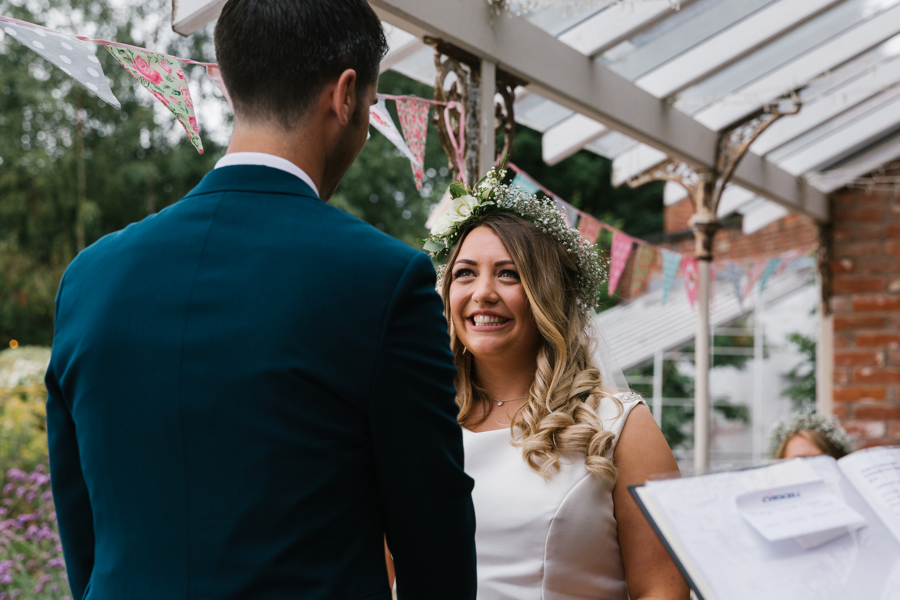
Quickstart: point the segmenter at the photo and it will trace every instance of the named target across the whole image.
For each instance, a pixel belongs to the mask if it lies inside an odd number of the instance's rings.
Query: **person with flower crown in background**
[[[451,185],[452,203],[435,225],[424,246],[439,263],[439,283],[457,371],[456,390],[466,455],[466,471],[475,479],[476,544],[479,600],[559,600],[576,598],[686,600],[689,588],[627,490],[629,485],[643,483],[652,476],[678,474],[677,464],[661,432],[641,398],[605,378],[594,358],[591,320],[606,271],[597,249],[569,226],[553,199],[540,199],[502,184],[505,173],[502,165],[471,189]]]
[[[429,257],[326,202],[366,142],[370,106],[375,102],[380,62],[388,48],[380,21],[365,0],[227,0],[215,29],[216,58],[235,111],[234,133],[226,155],[192,192],[173,206],[98,241],[73,260],[58,289],[55,340],[47,376],[47,414],[52,485],[69,580],[76,600],[284,600],[390,600],[384,545],[387,539],[395,558],[400,600],[473,600],[476,590],[472,480],[464,471],[462,433],[456,419],[453,358]]]
[[[838,459],[856,450],[854,440],[849,436],[835,416],[824,416],[811,410],[802,412],[788,414],[777,421],[770,430],[768,445],[768,453],[771,458],[784,459],[824,455],[826,454]]]

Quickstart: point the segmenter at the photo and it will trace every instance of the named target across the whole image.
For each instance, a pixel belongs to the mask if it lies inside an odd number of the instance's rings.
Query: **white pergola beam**
[[[896,6],[835,37],[818,47],[746,86],[737,92],[743,96],[758,98],[758,102],[740,103],[727,98],[704,109],[694,115],[696,120],[714,130],[721,130],[755,111],[760,104],[774,100],[783,94],[821,75],[892,37],[900,31],[900,6]]]
[[[834,192],[856,179],[874,171],[884,165],[900,158],[900,133],[880,142],[858,155],[851,158],[833,170],[825,171],[810,175],[811,184],[826,193]]]
[[[879,93],[900,83],[900,58],[884,64],[878,65],[848,84],[805,105],[797,115],[782,119],[771,126],[751,145],[751,151],[761,155],[768,153],[849,110]]]
[[[664,153],[702,168],[711,168],[715,160],[717,134],[667,103],[656,98],[601,64],[582,54],[522,18],[493,16],[491,7],[482,0],[369,0],[381,19],[418,37],[430,36],[439,38],[477,56],[494,62],[499,68],[529,82],[536,93]],[[760,195],[821,221],[829,220],[827,197],[803,181],[757,156],[748,154],[738,167],[733,178],[736,183]],[[213,8],[203,13],[207,21],[215,19],[220,12],[214,8],[220,0],[190,0]],[[634,9],[646,3],[634,3]]]
[[[595,56],[630,38],[638,31],[657,22],[674,10],[670,0],[656,0],[640,2],[622,2],[617,6],[611,6],[594,16],[587,19],[560,35],[558,39],[586,56]],[[683,8],[689,0],[681,3]]]
[[[546,130],[542,137],[542,158],[547,165],[554,165],[575,153],[586,145],[602,136],[607,130],[606,126],[580,114],[575,114],[560,123]]]
[[[751,15],[638,79],[635,83],[657,97],[667,97],[686,88],[701,79],[721,69],[787,31],[839,2],[841,0],[781,0]]]
[[[416,53],[423,47],[423,43],[417,37],[398,28],[387,25],[385,28],[390,49],[385,57],[381,60],[380,69],[381,74],[391,69],[400,62]]]
[[[785,159],[780,163],[786,171],[797,174],[807,172],[833,162],[862,148],[883,136],[884,132],[900,127],[900,99],[896,99],[874,110],[821,138],[815,143]]]

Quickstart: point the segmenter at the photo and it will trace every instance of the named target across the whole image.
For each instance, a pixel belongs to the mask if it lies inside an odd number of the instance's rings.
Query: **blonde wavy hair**
[[[518,409],[511,425],[513,444],[522,448],[524,459],[530,468],[546,478],[559,471],[561,455],[567,452],[584,454],[587,468],[598,477],[616,482],[616,470],[612,460],[605,456],[613,444],[614,434],[603,429],[596,411],[603,397],[611,397],[622,411],[622,404],[616,397],[604,390],[601,373],[592,360],[592,340],[589,334],[589,317],[577,306],[578,274],[576,261],[560,244],[529,221],[511,212],[492,212],[481,217],[468,226],[451,250],[448,262],[449,275],[443,278],[442,294],[457,371],[456,385],[460,424],[471,429],[488,418],[491,400],[475,379],[473,354],[467,352],[455,332],[449,298],[453,278],[452,267],[468,234],[477,227],[488,227],[500,238],[518,269],[524,291],[543,342],[538,354],[535,376],[527,401]],[[483,409],[481,419],[475,418],[479,406]],[[515,425],[522,430],[516,437]]]

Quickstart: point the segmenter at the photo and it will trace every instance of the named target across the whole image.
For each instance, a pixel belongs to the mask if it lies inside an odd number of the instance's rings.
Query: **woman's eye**
[[[519,274],[515,271],[509,269],[505,269],[499,273],[499,277],[504,278],[509,277],[513,278],[517,280],[519,279]]]
[[[462,277],[467,277],[474,276],[474,272],[470,269],[466,268],[462,268],[457,270],[453,273],[453,279],[458,279]]]

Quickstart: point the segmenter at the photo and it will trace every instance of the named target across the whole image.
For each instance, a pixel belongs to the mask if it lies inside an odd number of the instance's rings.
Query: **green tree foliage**
[[[788,336],[789,343],[794,346],[803,358],[797,365],[788,372],[787,377],[793,384],[782,393],[791,400],[793,411],[798,412],[814,408],[816,399],[816,339],[795,331]]]
[[[0,349],[14,339],[20,344],[47,345],[51,343],[55,294],[64,269],[81,248],[179,200],[208,172],[224,151],[224,135],[210,137],[207,116],[196,100],[214,97],[202,67],[185,66],[198,112],[205,152],[198,156],[174,118],[101,47],[95,52],[123,109],[108,106],[33,52],[7,36],[0,41],[0,129],[0,280]],[[423,223],[452,178],[434,126],[430,124],[425,161],[426,180],[422,191],[416,190],[408,161],[379,133],[374,132],[339,187],[331,203],[412,245],[427,233]],[[204,61],[214,61],[210,26],[185,39],[172,33],[166,16],[170,8],[167,0],[132,2],[126,7],[111,0],[0,0],[0,14],[74,33],[115,40]],[[540,134],[519,126],[513,160],[549,188],[583,209],[639,235],[662,228],[662,186],[648,186],[639,190],[613,189],[610,184],[610,160],[583,151],[550,168],[541,162]],[[380,77],[379,92],[431,97],[431,88],[389,71]],[[387,103],[397,121],[394,103]]]

